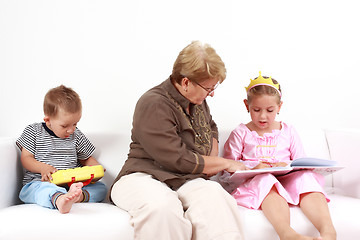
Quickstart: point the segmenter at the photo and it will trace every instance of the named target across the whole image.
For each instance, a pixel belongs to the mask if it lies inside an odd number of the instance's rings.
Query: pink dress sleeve
[[[232,131],[224,146],[223,157],[229,159],[237,160],[241,160],[242,158],[243,145],[244,131],[241,131],[241,129],[239,125],[237,128]]]
[[[290,145],[290,149],[291,157],[290,155],[291,160],[293,160],[299,158],[306,157],[306,156],[301,139],[294,127],[290,127],[291,141]]]

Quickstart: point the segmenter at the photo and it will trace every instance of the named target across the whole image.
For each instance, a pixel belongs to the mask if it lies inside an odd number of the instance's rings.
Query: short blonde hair
[[[226,77],[226,69],[224,63],[220,57],[212,47],[208,44],[203,44],[199,41],[193,41],[180,52],[173,66],[173,70],[171,76],[174,81],[180,83],[182,78],[186,77],[198,83],[211,78],[216,78],[220,83],[223,82]]]
[[[70,88],[63,86],[65,85],[60,85],[60,86],[50,89],[45,96],[43,106],[44,114],[48,116],[56,116],[58,112],[59,108],[60,108],[67,112],[72,113],[77,113],[82,111],[82,107],[81,100],[79,96],[75,91]]]

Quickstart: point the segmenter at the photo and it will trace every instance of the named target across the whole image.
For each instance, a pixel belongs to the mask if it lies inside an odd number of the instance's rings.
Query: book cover
[[[306,170],[311,170],[321,174],[325,176],[332,173],[344,168],[343,166],[339,166],[337,162],[332,160],[323,159],[315,158],[300,158],[292,161],[288,166],[284,167],[278,167],[266,168],[251,170],[247,170],[237,171],[230,176],[228,180],[230,182],[242,182],[257,175],[257,174],[270,173],[276,176],[279,176],[287,174],[293,171]]]

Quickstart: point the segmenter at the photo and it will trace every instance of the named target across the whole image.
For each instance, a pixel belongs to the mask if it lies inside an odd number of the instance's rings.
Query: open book
[[[336,161],[329,160],[316,158],[300,158],[292,161],[291,164],[285,167],[277,167],[249,170],[236,171],[236,172],[232,174],[228,180],[230,182],[242,182],[249,178],[251,178],[258,174],[266,173],[270,173],[276,176],[279,176],[287,174],[293,171],[304,170],[311,170],[319,173],[323,175],[328,175],[345,167],[339,166]]]

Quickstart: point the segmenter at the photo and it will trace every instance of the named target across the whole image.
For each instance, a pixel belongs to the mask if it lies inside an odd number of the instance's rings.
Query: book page
[[[336,161],[332,160],[316,158],[305,157],[307,158],[300,158],[296,159],[291,162],[290,166],[294,167],[297,166],[334,166],[338,165]]]
[[[268,173],[270,173],[276,176],[281,175],[283,175],[290,172],[294,168],[290,167],[275,167],[271,168],[267,168],[251,170],[247,170],[237,171],[231,175],[228,181],[235,182],[242,182],[259,174]]]
[[[298,167],[293,167],[293,171],[306,170],[310,170],[318,173],[324,176],[331,174],[339,170],[345,168],[342,166],[300,166]]]
[[[336,161],[332,160],[316,158],[312,158],[306,157],[308,158],[301,158],[293,160],[290,166],[293,167],[293,171],[304,170],[311,170],[315,172],[319,173],[325,176],[329,174],[333,173],[345,167],[339,165]]]
[[[324,159],[310,158],[301,158],[294,160],[291,164],[286,167],[279,167],[267,168],[251,170],[247,170],[237,171],[231,175],[227,181],[230,182],[235,182],[239,184],[250,178],[252,178],[258,174],[270,173],[275,176],[279,176],[287,174],[294,171],[305,170],[310,170],[316,172],[325,176],[333,173],[345,167],[339,166],[336,161],[328,160]]]

